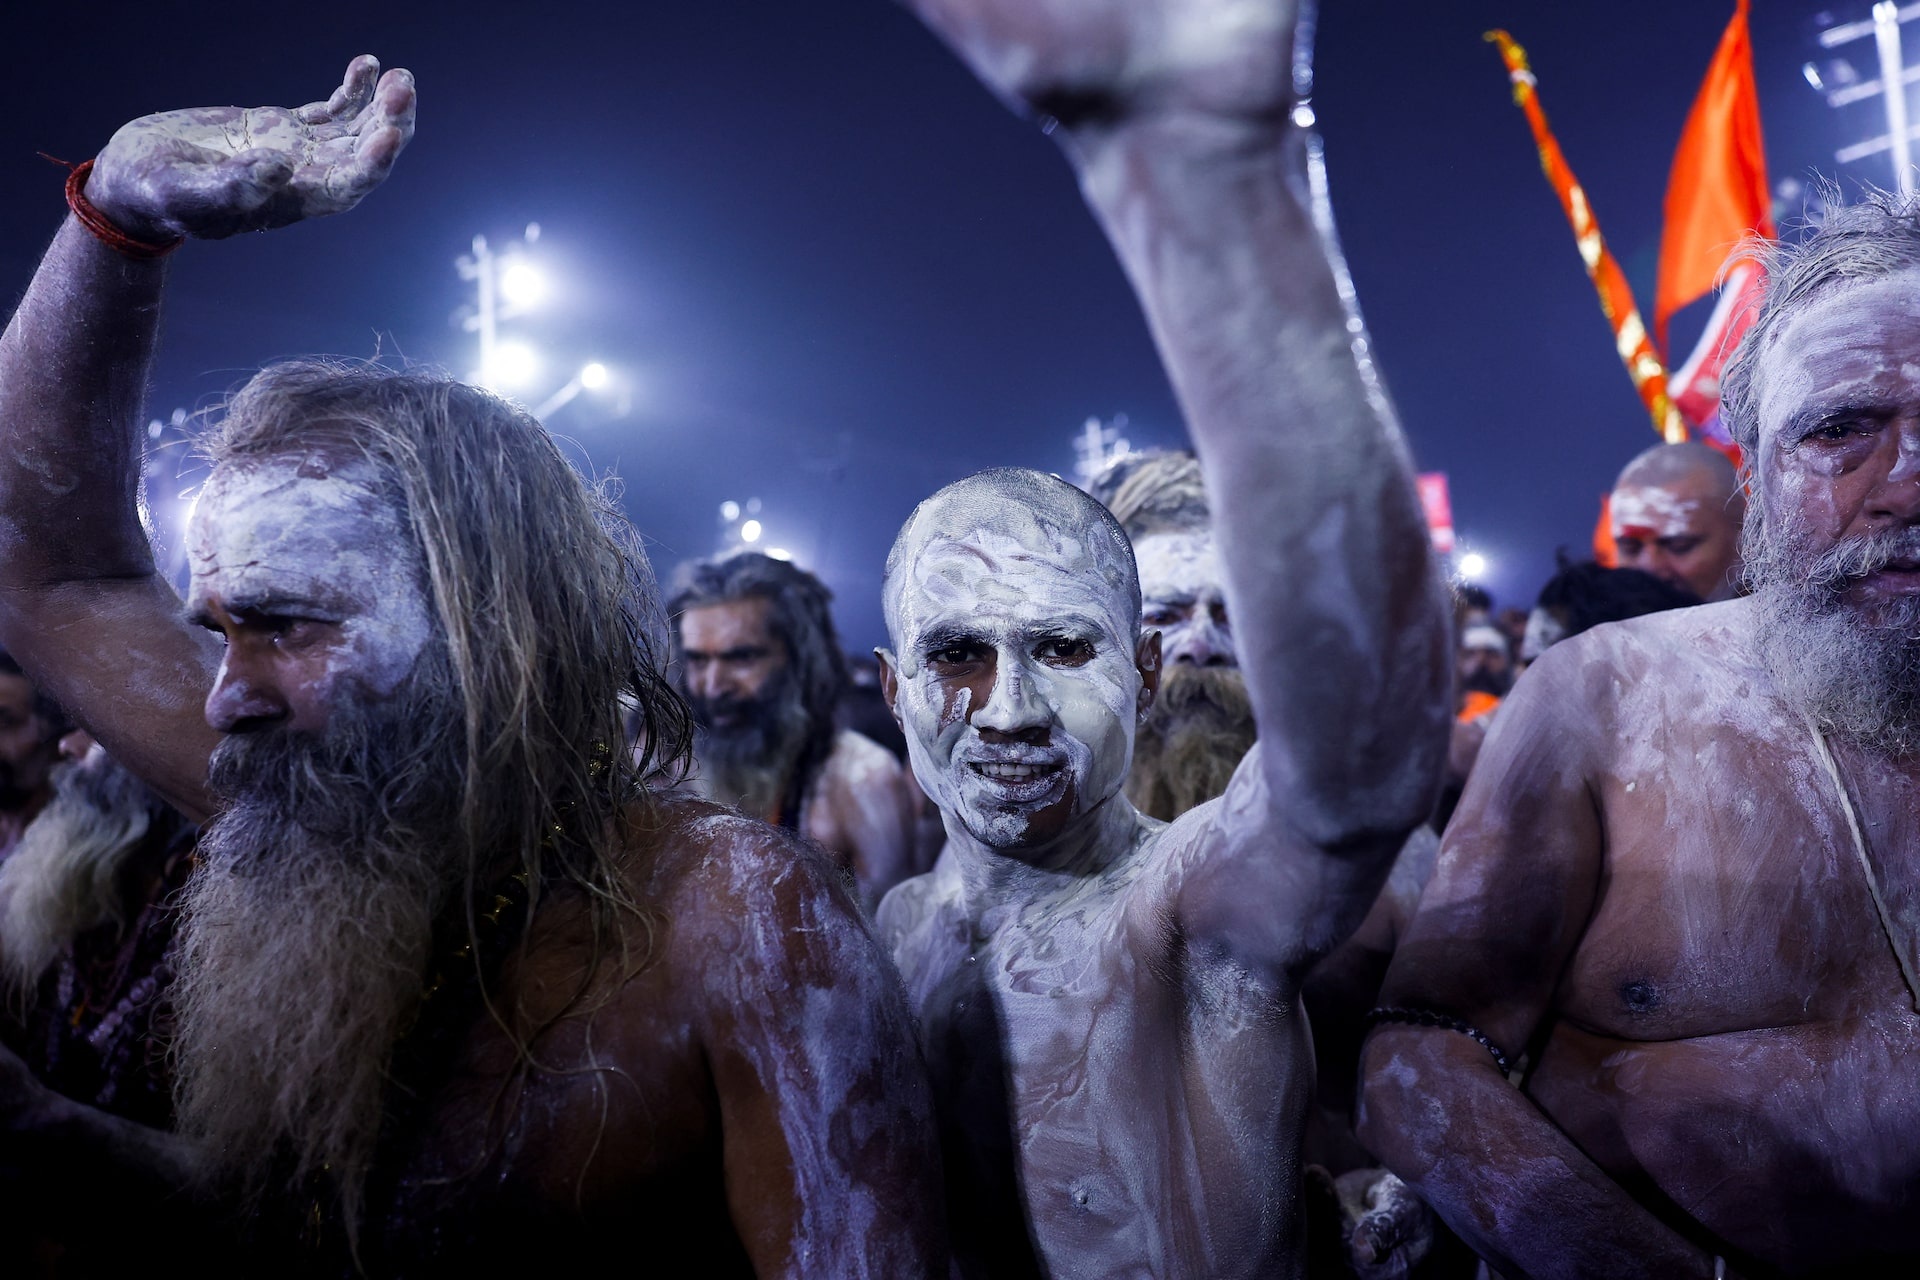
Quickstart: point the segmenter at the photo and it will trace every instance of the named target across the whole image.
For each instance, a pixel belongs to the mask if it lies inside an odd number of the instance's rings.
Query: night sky
[[[525,396],[533,402],[589,358],[618,370],[626,397],[580,398],[550,420],[596,470],[616,472],[660,570],[715,549],[720,502],[760,497],[768,536],[830,582],[850,649],[882,642],[877,582],[887,543],[914,503],[945,482],[992,464],[1071,472],[1073,435],[1085,417],[1126,413],[1135,446],[1180,444],[1184,431],[1133,299],[1053,143],[991,99],[906,11],[882,0],[645,0],[628,5],[36,6],[6,18],[9,75],[0,125],[0,286],[16,298],[61,216],[60,173],[34,153],[85,159],[124,121],[149,111],[219,102],[295,104],[327,95],[355,53],[413,69],[422,92],[418,135],[389,183],[350,215],[234,242],[190,245],[177,256],[152,408],[205,407],[266,360],[294,354],[393,355],[467,371],[472,341],[449,321],[466,293],[451,264],[477,232],[502,241],[537,220],[541,263],[558,284],[549,306],[509,328],[547,354],[555,373]],[[1531,52],[1544,104],[1644,307],[1650,305],[1667,165],[1732,0],[1322,0],[1317,99],[1341,232],[1377,350],[1421,467],[1449,472],[1460,532],[1495,564],[1490,584],[1505,603],[1529,603],[1560,545],[1581,552],[1612,474],[1655,438],[1624,373],[1485,29],[1505,25]],[[1830,110],[1800,75],[1822,25],[1866,17],[1870,4],[1753,0],[1758,75],[1772,177],[1891,181],[1884,159],[1837,170],[1833,150],[1879,129],[1875,106]],[[1871,41],[1840,50],[1871,76]]]

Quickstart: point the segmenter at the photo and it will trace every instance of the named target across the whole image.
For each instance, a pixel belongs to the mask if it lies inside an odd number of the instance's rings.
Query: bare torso
[[[1839,794],[1807,724],[1774,697],[1748,641],[1749,604],[1736,602],[1642,619],[1590,633],[1559,673],[1578,682],[1578,713],[1560,717],[1559,731],[1578,736],[1573,765],[1548,777],[1508,774],[1500,800],[1513,813],[1533,797],[1587,794],[1603,840],[1588,919],[1552,992],[1526,1090],[1535,1103],[1619,1186],[1701,1248],[1800,1275],[1856,1270],[1871,1261],[1920,1256],[1911,1226],[1920,1182],[1920,1064],[1911,1053],[1919,1023],[1892,946],[1912,951],[1920,926],[1920,769],[1831,742],[1893,923],[1891,944],[1874,905]],[[1495,921],[1478,928],[1458,879],[1424,903],[1474,937],[1498,932]],[[1442,860],[1471,859],[1473,842],[1501,838],[1495,824],[1475,822]],[[1511,924],[1514,968],[1525,963],[1525,923]],[[1403,953],[1425,949],[1419,920]]]
[[[919,1016],[941,1121],[956,1253],[967,1275],[1083,1277],[1285,1275],[1295,1263],[1297,1146],[1313,1073],[1302,1020],[1279,991],[1223,959],[1200,955],[1183,945],[1161,887],[1164,872],[1202,833],[1216,801],[1167,826],[1143,818],[1132,848],[1098,875],[1060,878],[1048,893],[969,900],[955,851],[887,898],[879,920]]]
[[[394,1146],[386,1210],[372,1232],[383,1263],[396,1275],[500,1273],[518,1264],[556,1272],[582,1271],[611,1257],[647,1258],[668,1247],[707,1275],[930,1275],[940,1271],[939,1185],[924,1090],[890,974],[820,861],[777,833],[700,803],[671,802],[664,827],[643,852],[635,887],[652,931],[633,931],[635,971],[604,954],[585,1004],[532,1039],[535,1068],[514,1084],[515,1048],[498,1026],[483,1018],[454,1052],[451,1079],[435,1088]],[[526,953],[502,969],[503,1004],[522,998],[534,1026],[564,1008],[594,950],[581,904],[557,900],[535,919]]]

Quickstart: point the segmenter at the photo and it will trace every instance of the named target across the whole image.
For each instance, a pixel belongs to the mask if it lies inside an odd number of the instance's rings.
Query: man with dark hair
[[[1656,444],[1635,457],[1620,473],[1609,500],[1609,514],[1618,567],[1647,572],[1710,602],[1731,598],[1741,585],[1740,534],[1747,500],[1734,467],[1724,454],[1700,442]]]
[[[1366,1052],[1361,1134],[1501,1274],[1533,1276],[1906,1275],[1920,1259],[1920,1060],[1912,1051],[1920,1006],[1920,384],[1920,211],[1911,199],[1873,194],[1856,207],[1836,207],[1803,243],[1770,251],[1766,299],[1723,380],[1723,415],[1750,468],[1743,555],[1752,596],[1598,627],[1546,650],[1502,708],[1392,969]]]
[[[59,756],[58,743],[67,726],[61,707],[34,684],[10,653],[0,648],[0,859],[5,858],[51,796],[51,772]]]
[[[1142,623],[1142,580],[1126,532],[1099,502],[1058,478],[1014,468],[984,472],[941,489],[912,512],[886,559],[884,679],[920,786],[941,809],[949,840],[934,870],[894,889],[877,916],[915,1002],[939,1104],[957,1268],[962,1276],[1296,1276],[1302,1260],[1300,1136],[1313,1089],[1312,1057],[1298,999],[1304,974],[1361,920],[1408,833],[1428,816],[1444,747],[1449,676],[1446,607],[1402,441],[1351,350],[1345,309],[1318,230],[1292,177],[1295,5],[1289,0],[920,0],[919,11],[1002,98],[1048,116],[1139,295],[1181,401],[1212,502],[1221,573],[1259,736],[1221,795],[1166,824],[1140,814],[1124,794],[1137,730],[1163,677],[1163,633]]]
[[[1565,566],[1543,586],[1528,617],[1520,654],[1521,663],[1531,665],[1549,648],[1602,624],[1702,603],[1700,597],[1683,586],[1635,569],[1609,568],[1590,561]]]
[[[675,628],[679,688],[689,701],[696,727],[694,784],[704,796],[805,836],[831,852],[869,911],[896,882],[920,869],[913,864],[916,795],[897,757],[851,729],[836,729],[836,714],[847,685],[846,664],[830,611],[831,593],[816,576],[788,562],[750,550],[682,566],[667,608]]]
[[[133,772],[191,817],[210,819],[184,892],[175,988],[178,1139],[59,1098],[6,1070],[10,1145],[35,1176],[18,1187],[75,1246],[132,1248],[150,1268],[186,1235],[199,1265],[235,1233],[203,1210],[241,1209],[247,1261],[214,1271],[402,1274],[586,1270],[642,1240],[668,1240],[712,1275],[934,1275],[942,1252],[928,1094],[897,983],[829,866],[767,826],[644,785],[683,760],[689,715],[658,669],[665,650],[657,595],[633,531],[527,413],[484,391],[430,375],[304,360],[264,369],[235,396],[207,447],[213,467],[190,522],[188,609],[155,570],[135,505],[142,389],[157,330],[167,247],[344,211],[382,181],[413,130],[413,79],[361,57],[331,99],[294,110],[215,108],[153,115],[128,125],[68,187],[75,214],[58,233],[0,346],[0,637]],[[623,748],[623,705],[642,723],[637,759]]]

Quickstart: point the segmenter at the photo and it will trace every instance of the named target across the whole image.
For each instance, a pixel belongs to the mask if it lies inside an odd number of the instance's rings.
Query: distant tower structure
[[[1128,416],[1121,412],[1105,423],[1097,417],[1088,417],[1075,438],[1076,461],[1074,470],[1078,482],[1083,486],[1090,482],[1110,464],[1132,452],[1130,442],[1121,434],[1128,425]]]

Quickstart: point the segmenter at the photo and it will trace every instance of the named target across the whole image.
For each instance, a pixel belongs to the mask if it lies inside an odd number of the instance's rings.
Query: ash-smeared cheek
[[[965,731],[972,700],[972,689],[966,686],[946,686],[936,682],[924,667],[901,681],[898,698],[911,765],[918,784],[931,800],[945,808],[951,807],[957,796],[956,782],[953,776],[955,751]]]
[[[1130,665],[1099,658],[1085,667],[1066,671],[1037,670],[1031,674],[1035,692],[1052,711],[1051,744],[1067,753],[1069,774],[1074,784],[1076,811],[1085,811],[1107,799],[1123,782],[1131,762],[1133,714],[1139,691],[1139,673]]]

